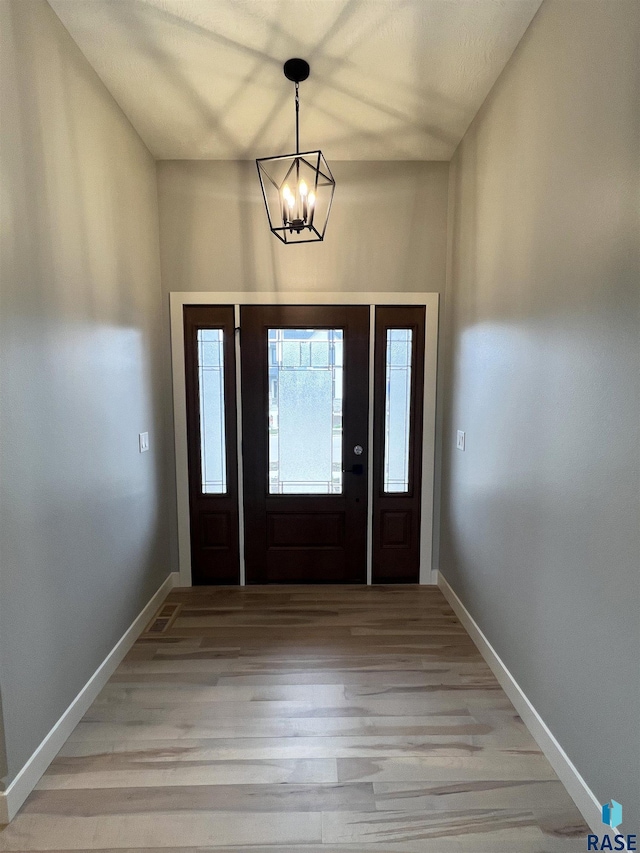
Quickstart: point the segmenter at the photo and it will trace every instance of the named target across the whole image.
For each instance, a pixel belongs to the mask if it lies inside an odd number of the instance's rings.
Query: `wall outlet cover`
[[[464,431],[458,430],[457,433],[457,441],[456,448],[464,452],[465,448],[465,435],[466,435]]]

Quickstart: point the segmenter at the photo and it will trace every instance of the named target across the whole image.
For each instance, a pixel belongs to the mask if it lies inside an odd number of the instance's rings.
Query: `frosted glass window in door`
[[[410,426],[412,352],[412,329],[387,329],[386,340],[386,379],[385,402],[384,463],[384,479],[383,488],[385,493],[406,493],[409,489],[409,448]]]
[[[227,490],[225,424],[223,329],[199,329],[197,334],[200,432],[201,452],[201,489],[204,494],[225,494]]]
[[[343,391],[343,329],[286,329],[268,329],[269,370],[268,413],[269,447],[269,494],[342,494],[342,413]]]

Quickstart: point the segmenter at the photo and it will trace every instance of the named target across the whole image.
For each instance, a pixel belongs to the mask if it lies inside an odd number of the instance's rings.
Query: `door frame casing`
[[[192,586],[188,462],[183,311],[184,305],[233,305],[237,325],[239,321],[239,306],[256,304],[309,305],[369,305],[372,324],[375,305],[424,305],[426,309],[422,462],[422,491],[420,537],[420,584],[437,584],[437,573],[433,566],[432,548],[433,534],[437,359],[439,293],[380,292],[376,293],[334,292],[261,292],[222,291],[218,292],[173,292],[169,293],[172,367],[176,487],[180,586]],[[237,424],[239,490],[240,584],[245,585],[244,556],[244,525],[243,521],[241,396],[238,396]],[[367,583],[371,584],[373,503],[372,499],[373,469],[373,399],[370,399],[368,464],[371,474],[369,486],[367,561]],[[240,359],[236,357],[236,390],[240,393]],[[370,388],[373,382],[373,342],[370,348]],[[236,335],[236,348],[240,344]],[[372,326],[371,341],[374,337]]]

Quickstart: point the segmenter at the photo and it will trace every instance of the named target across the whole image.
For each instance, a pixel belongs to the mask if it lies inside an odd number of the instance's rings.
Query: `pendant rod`
[[[295,85],[295,101],[296,123],[296,154],[300,153],[299,152],[299,84],[296,80]]]

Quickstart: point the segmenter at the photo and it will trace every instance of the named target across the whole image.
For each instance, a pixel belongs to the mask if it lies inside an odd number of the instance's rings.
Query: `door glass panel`
[[[268,329],[269,383],[269,494],[342,494],[343,329],[285,329]]]
[[[385,493],[407,493],[409,488],[409,463],[410,401],[412,359],[412,329],[387,329],[386,338],[386,374],[384,452],[384,479],[383,488]]]
[[[200,419],[201,461],[201,488],[203,494],[225,494],[227,490],[225,424],[223,329],[199,329],[197,338],[198,348],[199,413]]]

